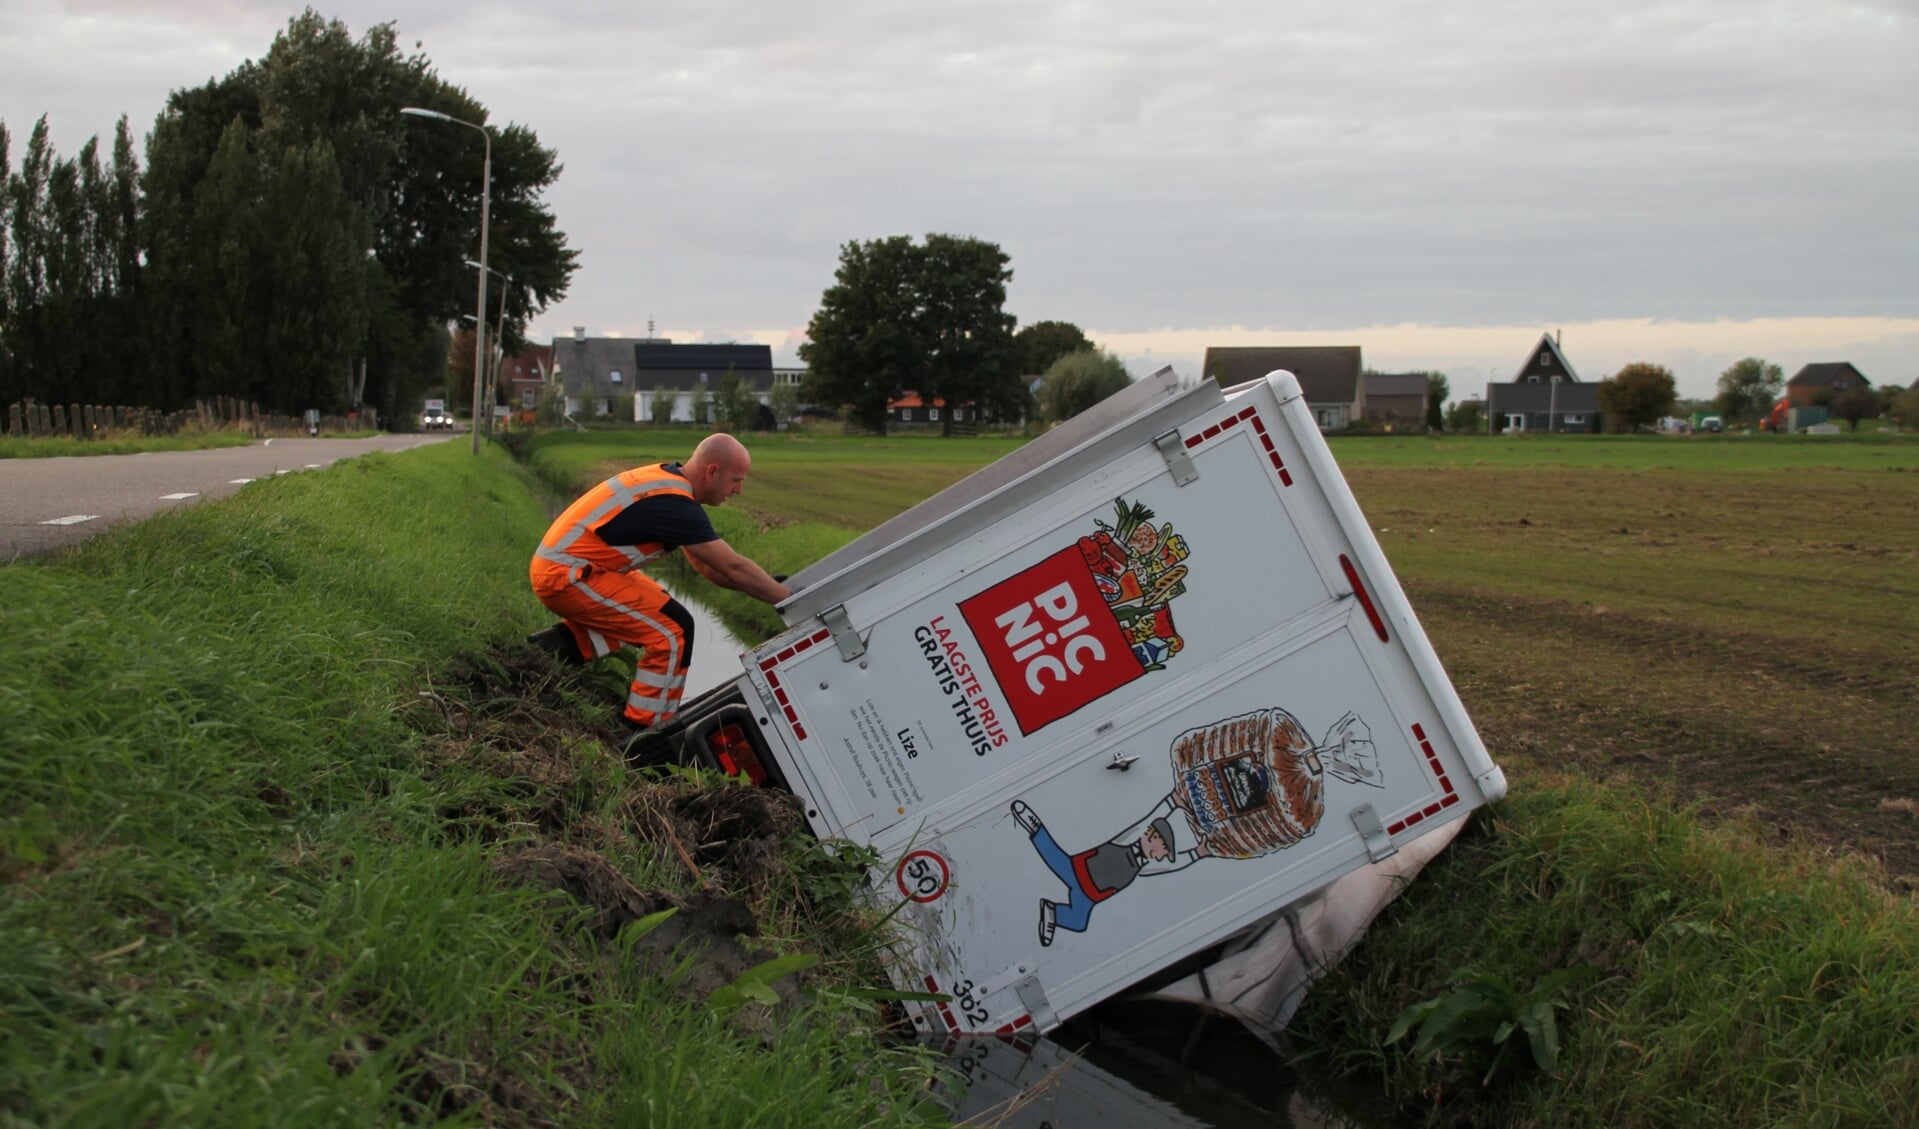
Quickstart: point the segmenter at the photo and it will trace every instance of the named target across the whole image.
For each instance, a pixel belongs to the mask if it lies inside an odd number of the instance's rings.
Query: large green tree
[[[855,240],[843,245],[834,284],[823,293],[820,306],[809,323],[808,338],[798,349],[808,368],[807,398],[814,403],[846,407],[853,422],[884,435],[888,422],[887,403],[908,387],[916,387],[923,374],[925,347],[919,339],[917,253],[911,237],[895,236],[863,242]]]
[[[1596,391],[1597,404],[1615,431],[1632,431],[1639,427],[1651,425],[1661,417],[1670,414],[1676,399],[1676,384],[1673,374],[1662,366],[1637,361],[1625,366],[1611,377],[1601,381]]]
[[[1130,384],[1130,377],[1120,359],[1095,348],[1087,348],[1060,357],[1045,371],[1039,404],[1050,423],[1060,423],[1092,407]]]
[[[1020,419],[1030,407],[1014,344],[1015,317],[1004,310],[1006,287],[1012,276],[1008,258],[998,245],[971,237],[929,234],[919,252],[920,338],[927,349],[920,391],[924,397],[943,399],[949,408],[971,404],[987,419]],[[956,411],[941,412],[942,432],[950,435]]]
[[[1013,317],[1004,311],[1005,289],[1012,276],[1005,253],[995,244],[969,237],[932,234],[921,244],[903,235],[843,245],[835,284],[824,292],[799,353],[809,366],[808,397],[812,402],[846,406],[854,422],[883,434],[888,424],[887,402],[908,389],[953,406],[972,404],[988,419],[1020,418],[1030,407],[1030,398],[1020,378]],[[942,412],[943,428],[950,431],[953,412]]]
[[[1764,415],[1779,398],[1785,379],[1781,366],[1748,356],[1736,362],[1721,373],[1718,379],[1714,408],[1728,423],[1756,419]]]
[[[485,107],[435,75],[424,55],[401,55],[391,24],[376,25],[359,38],[310,10],[292,19],[264,57],[202,87],[174,92],[156,123],[148,145],[147,224],[149,317],[162,387],[174,399],[237,386],[231,358],[252,352],[253,392],[266,403],[286,409],[354,407],[354,375],[365,365],[365,398],[396,419],[442,377],[447,324],[473,309],[477,278],[463,261],[478,257],[480,200],[486,144],[470,128],[398,114],[401,107],[417,106],[486,128],[491,148],[489,265],[516,280],[508,292],[506,337],[509,350],[519,348],[524,322],[563,294],[577,262],[539,198],[560,172],[555,156],[521,126],[491,127]],[[207,323],[203,313],[245,289],[245,307],[224,315],[238,324]],[[240,284],[218,276],[219,265],[246,272]],[[215,223],[207,199],[220,200],[229,218]],[[297,259],[300,265],[290,276],[276,271]],[[489,329],[498,312],[490,295]]]

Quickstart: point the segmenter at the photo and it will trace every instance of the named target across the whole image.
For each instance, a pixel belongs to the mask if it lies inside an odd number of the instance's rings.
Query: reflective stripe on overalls
[[[600,527],[627,507],[648,496],[665,491],[692,498],[687,480],[657,464],[624,472],[587,491],[554,521],[530,565],[530,578],[536,595],[565,621],[583,652],[596,659],[629,644],[643,648],[624,711],[629,719],[642,726],[667,722],[677,711],[691,657],[691,616],[655,582],[636,570],[667,551],[659,542],[630,546],[609,545],[597,534]]]

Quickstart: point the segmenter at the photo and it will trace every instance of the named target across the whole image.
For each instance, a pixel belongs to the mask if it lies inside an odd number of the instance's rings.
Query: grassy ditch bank
[[[255,482],[231,498],[108,533],[65,553],[0,571],[0,954],[0,1122],[40,1125],[641,1124],[662,1126],[938,1124],[915,1100],[926,1075],[920,1058],[875,1036],[873,924],[849,906],[850,873],[800,841],[798,815],[776,795],[710,781],[644,785],[627,775],[604,740],[624,681],[617,671],[561,672],[519,640],[544,618],[525,586],[526,562],[548,519],[526,475],[500,452],[446,444]]]
[[[1919,669],[1908,609],[1919,594],[1919,444],[1801,439],[1353,440],[1333,449],[1487,743],[1512,779],[1512,798],[1472,827],[1375,925],[1363,946],[1310,994],[1291,1031],[1304,1056],[1386,1088],[1411,1123],[1497,1125],[1777,1124],[1838,1126],[1905,1124],[1919,1105],[1919,933],[1912,892],[1919,877]],[[928,439],[754,441],[755,471],[743,497],[715,514],[731,543],[783,572],[800,567],[1004,451]],[[528,447],[542,473],[577,488],[627,464],[684,454],[674,436],[542,436]],[[1389,1045],[1385,1038],[1405,1010],[1439,999],[1438,1020]]]

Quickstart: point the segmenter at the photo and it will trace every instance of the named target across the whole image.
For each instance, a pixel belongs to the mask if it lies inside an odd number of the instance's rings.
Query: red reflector
[[[728,724],[711,733],[707,739],[708,748],[724,773],[730,776],[745,775],[754,785],[764,785],[767,777],[743,728],[737,724]]]
[[[1339,559],[1345,574],[1380,640],[1384,642],[1389,641],[1388,632],[1367,590],[1361,581],[1354,566],[1345,554],[1340,554]]]

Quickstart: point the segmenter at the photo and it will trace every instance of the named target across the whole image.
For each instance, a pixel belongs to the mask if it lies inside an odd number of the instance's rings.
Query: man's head
[[[739,493],[750,470],[751,460],[746,448],[733,436],[716,432],[700,442],[691,456],[682,466],[692,489],[694,499],[702,505],[717,506]]]

